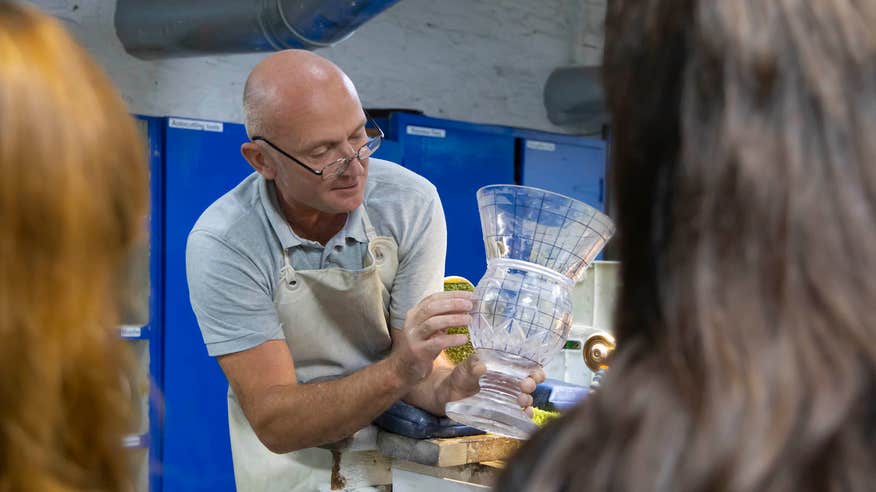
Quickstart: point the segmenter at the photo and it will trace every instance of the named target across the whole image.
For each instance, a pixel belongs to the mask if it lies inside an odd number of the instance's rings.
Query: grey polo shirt
[[[353,270],[361,269],[367,250],[367,240],[362,219],[362,206],[349,213],[344,228],[324,245],[297,236],[288,225],[279,208],[273,183],[254,173],[214,203],[199,218],[189,235],[186,253],[186,265],[191,303],[198,320],[209,355],[216,356],[247,350],[267,341],[285,338],[274,304],[282,266],[284,249],[290,253],[292,267],[298,270],[338,267]],[[378,235],[394,237],[399,249],[399,267],[392,286],[389,325],[397,329],[403,327],[406,312],[428,294],[442,290],[446,248],[446,223],[436,188],[424,178],[394,163],[371,157],[363,204]]]

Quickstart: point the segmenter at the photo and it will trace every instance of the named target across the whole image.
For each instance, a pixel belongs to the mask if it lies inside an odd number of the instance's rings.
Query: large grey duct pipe
[[[601,77],[601,71],[599,66],[568,66],[556,69],[550,74],[546,82],[544,92],[544,102],[549,120],[555,125],[571,128],[585,132],[598,132],[608,120],[604,99]]]
[[[115,21],[117,35],[129,53],[140,58],[149,59],[217,54],[274,51],[289,48],[315,49],[332,45],[349,37],[360,26],[400,0],[118,0]]]

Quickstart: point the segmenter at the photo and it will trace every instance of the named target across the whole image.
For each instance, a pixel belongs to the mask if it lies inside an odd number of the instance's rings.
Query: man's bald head
[[[345,93],[353,97],[358,101],[358,95],[352,82],[340,68],[330,61],[312,52],[304,50],[285,50],[269,56],[256,65],[248,77],[244,90],[243,103],[246,129],[249,136],[269,134],[268,130],[285,123],[296,114],[305,114],[319,109],[326,97]]]

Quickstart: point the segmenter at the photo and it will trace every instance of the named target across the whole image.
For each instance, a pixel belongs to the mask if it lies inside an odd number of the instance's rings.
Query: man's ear
[[[257,142],[248,141],[243,143],[241,146],[241,153],[243,156],[252,167],[266,179],[273,180],[276,175],[275,170],[270,162],[268,162],[262,149]]]

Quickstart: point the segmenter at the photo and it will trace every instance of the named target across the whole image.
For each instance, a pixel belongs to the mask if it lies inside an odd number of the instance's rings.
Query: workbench
[[[370,425],[344,441],[327,446],[332,452],[333,458],[332,481],[324,490],[372,491],[415,492],[458,492],[487,490],[495,481],[503,467],[503,460],[511,455],[522,443],[518,440],[489,434],[473,436],[435,439],[415,439],[382,430]]]

